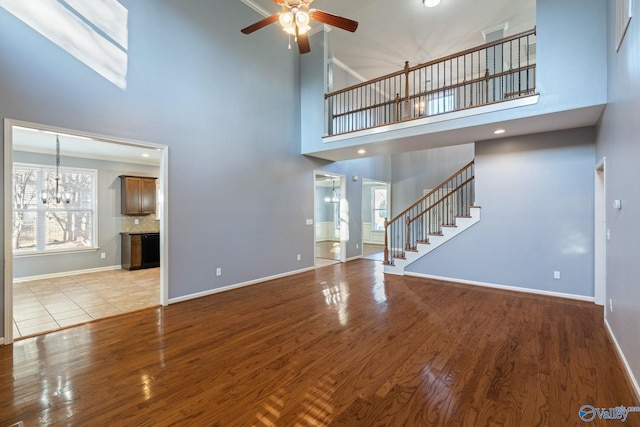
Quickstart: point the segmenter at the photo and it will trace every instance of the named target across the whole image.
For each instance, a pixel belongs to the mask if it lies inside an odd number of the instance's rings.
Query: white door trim
[[[594,234],[594,302],[599,305],[605,305],[606,301],[606,254],[607,236],[606,213],[606,157],[603,157],[596,165],[594,177],[595,178],[594,199],[594,223],[595,227]]]
[[[346,175],[337,173],[319,170],[313,170],[313,192],[314,202],[313,206],[314,212],[314,231],[313,235],[314,253],[314,265],[317,258],[316,243],[316,237],[315,228],[317,224],[317,187],[316,180],[318,175],[335,177],[335,178],[340,180],[339,186],[340,190],[340,206],[339,210],[340,214],[340,262],[346,262],[346,256],[347,242],[349,239],[349,209],[346,194]]]
[[[4,345],[13,344],[13,267],[12,234],[12,197],[13,141],[13,126],[34,128],[46,131],[76,135],[118,144],[157,149],[162,151],[159,179],[159,192],[161,215],[160,225],[161,247],[160,288],[160,301],[162,306],[166,306],[168,302],[168,206],[164,201],[168,199],[168,146],[140,141],[128,140],[115,137],[27,122],[5,118],[4,124],[4,258]]]

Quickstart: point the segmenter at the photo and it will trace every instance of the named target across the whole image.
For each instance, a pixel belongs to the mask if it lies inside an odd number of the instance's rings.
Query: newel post
[[[385,218],[384,223],[385,234],[384,235],[384,263],[388,265],[391,264],[389,259],[388,238],[388,227],[389,223],[387,218]]]
[[[407,216],[406,219],[406,239],[405,250],[409,250],[411,249],[410,242],[410,229],[411,221],[409,216]]]

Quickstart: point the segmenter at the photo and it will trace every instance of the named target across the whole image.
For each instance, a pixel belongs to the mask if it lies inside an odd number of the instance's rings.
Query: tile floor
[[[155,306],[160,304],[159,278],[160,268],[131,271],[118,270],[17,283],[13,285],[14,309],[14,322],[13,327],[14,339],[35,335],[97,319]]]

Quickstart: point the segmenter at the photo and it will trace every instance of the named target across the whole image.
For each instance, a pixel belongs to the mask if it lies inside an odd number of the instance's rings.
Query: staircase
[[[384,273],[403,275],[406,267],[478,222],[480,218],[480,207],[474,205],[475,193],[474,188],[474,160],[459,170],[404,211],[389,221],[385,221]]]

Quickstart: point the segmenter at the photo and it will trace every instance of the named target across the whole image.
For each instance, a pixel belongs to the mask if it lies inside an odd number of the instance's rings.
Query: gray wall
[[[393,186],[392,184],[392,208],[394,217],[424,195],[424,190],[438,185],[462,167],[474,159],[474,144],[465,144],[457,146],[437,148],[395,155],[391,156]]]
[[[597,136],[597,160],[606,157],[606,216],[611,238],[607,243],[607,263],[606,318],[635,376],[636,386],[640,380],[640,297],[640,228],[637,223],[640,216],[640,192],[637,187],[640,180],[640,168],[637,163],[640,158],[640,122],[637,115],[640,110],[640,63],[638,53],[640,49],[640,2],[635,1],[632,21],[619,52],[615,52],[615,2],[610,2],[608,7],[609,37],[607,41],[609,102],[603,115]],[[622,210],[613,209],[613,199],[622,199]],[[613,312],[609,306],[609,300],[613,300]]]
[[[94,252],[70,253],[55,255],[14,257],[13,268],[13,276],[17,278],[79,270],[107,267],[120,265],[120,243],[121,217],[120,212],[121,200],[120,175],[124,174],[157,177],[159,173],[159,167],[154,166],[61,156],[61,164],[65,166],[94,169],[98,170],[97,198],[98,218],[97,229],[99,250]],[[14,162],[55,165],[55,157],[51,155],[13,151]],[[100,258],[101,251],[107,255],[105,259]]]
[[[409,266],[408,271],[451,278],[593,297],[594,169],[595,159],[594,128],[572,130],[485,141],[476,144],[476,204],[481,205],[481,221],[456,238]],[[553,280],[553,273],[557,269],[561,274],[561,280]]]
[[[262,17],[240,2],[178,2],[170,0],[121,0],[129,13],[129,32],[127,88],[123,90],[109,82],[0,8],[0,117],[160,144],[169,146],[169,254],[169,299],[314,266],[314,228],[305,224],[306,218],[313,218],[313,172],[327,164],[300,155],[300,68],[307,70],[316,66],[313,55],[302,57],[295,51],[286,49],[286,38],[275,25],[247,37],[238,30]],[[373,159],[331,166],[337,169],[364,175],[361,170],[377,170],[378,160]],[[318,86],[316,74],[302,88]],[[222,268],[222,277],[211,274],[216,267]],[[353,190],[356,205],[362,196]],[[358,236],[356,223],[351,235]]]
[[[539,106],[540,112],[552,112],[590,105],[606,104],[607,91],[606,78],[607,73],[605,59],[607,50],[606,41],[606,0],[536,0],[537,58],[537,89],[541,95]]]
[[[330,66],[332,71],[332,82],[333,84],[329,91],[334,91],[358,84],[362,82],[340,66],[340,65],[331,62]]]

